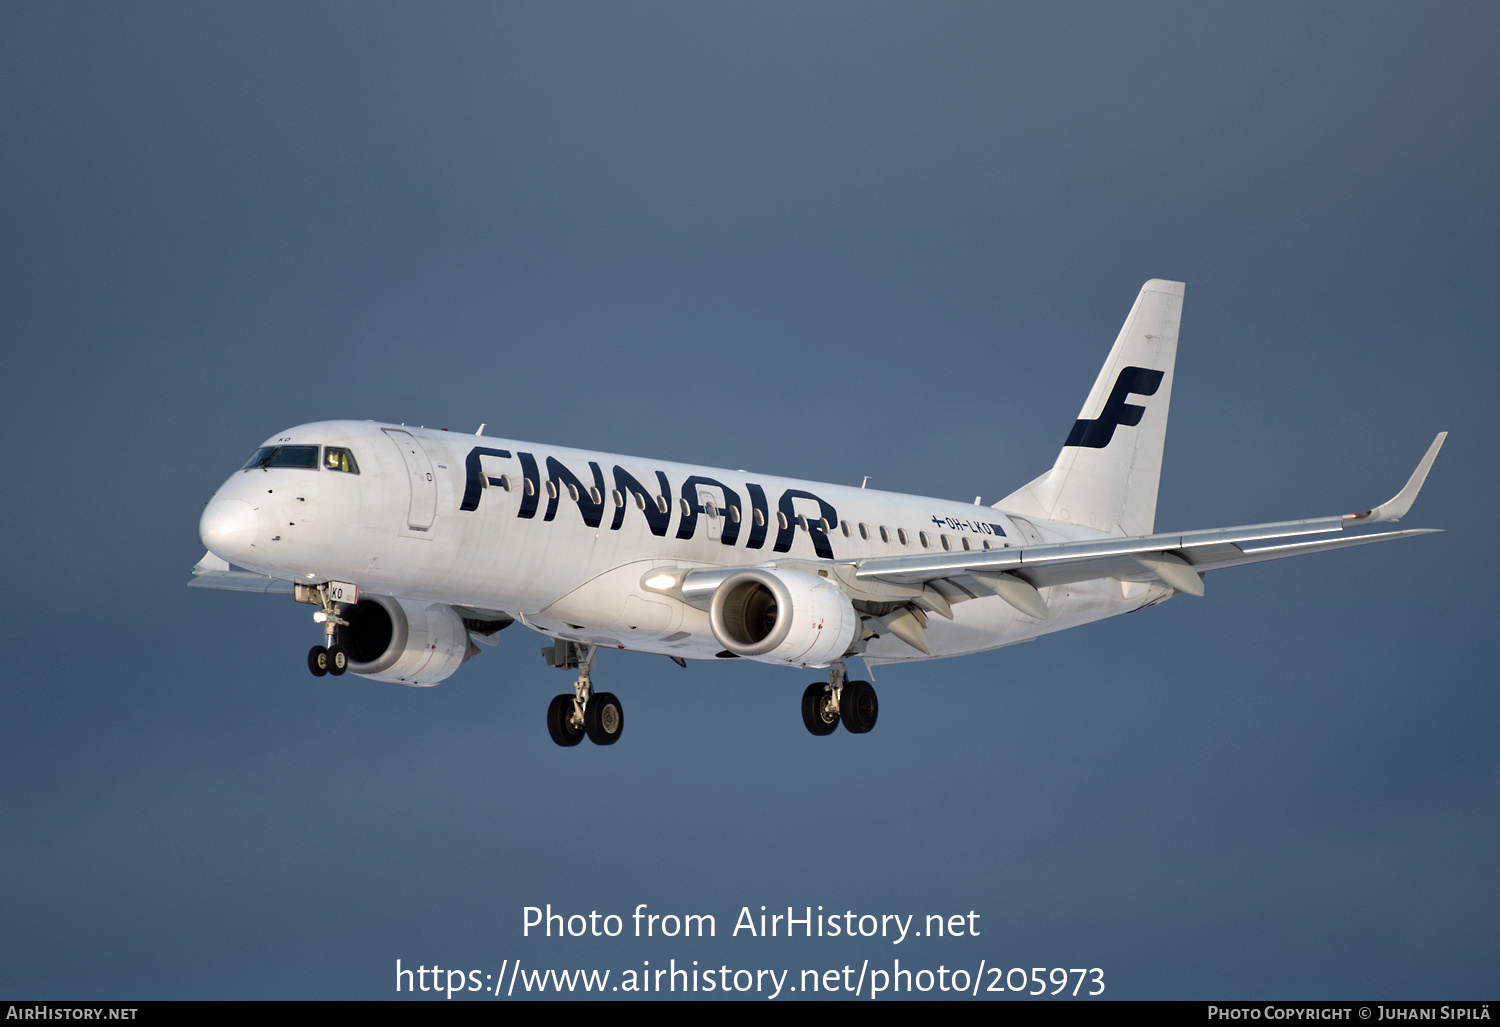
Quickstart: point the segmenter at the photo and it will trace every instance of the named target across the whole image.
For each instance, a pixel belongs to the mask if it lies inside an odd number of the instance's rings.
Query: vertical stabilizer
[[[1093,527],[1119,535],[1151,534],[1153,526],[1185,284],[1151,279],[1142,288],[1087,399],[1051,471],[994,505],[998,508],[1045,519]]]

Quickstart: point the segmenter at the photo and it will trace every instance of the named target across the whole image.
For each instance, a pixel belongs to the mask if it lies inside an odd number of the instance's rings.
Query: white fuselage
[[[266,445],[346,446],[357,460],[359,474],[315,468],[273,467],[237,471],[219,488],[205,512],[201,530],[209,550],[236,565],[286,581],[352,581],[364,592],[506,612],[532,628],[558,638],[689,658],[711,658],[722,650],[704,610],[642,586],[647,573],[659,568],[703,568],[828,561],[994,547],[1109,537],[1083,527],[1020,518],[986,506],[421,428],[352,421],[329,421],[297,426],[267,440]],[[1104,579],[1042,589],[1050,614],[1043,622],[1024,615],[995,595],[954,604],[952,621],[933,616],[926,631],[934,658],[981,651],[1140,608],[1172,594],[1164,585]],[[870,639],[865,655],[876,662],[922,659],[924,655],[892,636]]]

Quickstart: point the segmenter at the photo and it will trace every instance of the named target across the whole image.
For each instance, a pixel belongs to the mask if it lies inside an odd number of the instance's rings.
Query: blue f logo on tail
[[[1099,416],[1095,419],[1077,419],[1064,445],[1100,449],[1105,448],[1112,439],[1117,426],[1138,426],[1145,412],[1145,407],[1125,402],[1129,395],[1151,396],[1156,393],[1164,377],[1164,372],[1135,366],[1127,366],[1120,372]]]

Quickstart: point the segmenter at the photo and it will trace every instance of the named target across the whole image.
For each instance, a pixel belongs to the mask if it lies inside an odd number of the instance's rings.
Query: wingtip
[[[1404,487],[1389,501],[1360,514],[1346,515],[1343,519],[1345,523],[1370,522],[1397,522],[1408,513],[1425,482],[1429,472],[1447,436],[1447,430],[1438,433]]]

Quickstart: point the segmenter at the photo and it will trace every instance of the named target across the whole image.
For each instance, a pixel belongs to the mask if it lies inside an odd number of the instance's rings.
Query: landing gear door
[[[430,539],[437,503],[437,486],[431,460],[419,441],[410,433],[399,429],[382,429],[401,453],[406,470],[410,488],[409,508],[398,532],[402,536]]]

